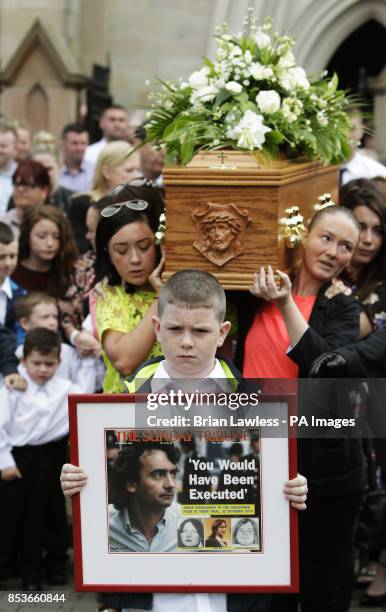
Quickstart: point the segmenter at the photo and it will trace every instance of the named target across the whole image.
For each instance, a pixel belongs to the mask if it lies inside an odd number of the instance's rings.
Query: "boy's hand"
[[[283,491],[286,499],[290,502],[293,507],[298,510],[305,510],[307,506],[306,505],[307,494],[308,490],[307,483],[307,479],[298,473],[297,477],[286,482],[284,485]]]
[[[60,478],[62,490],[65,495],[71,497],[76,493],[80,492],[87,482],[87,476],[85,472],[79,467],[75,466],[71,464],[64,464],[61,473]]]
[[[11,481],[17,478],[22,478],[22,476],[20,472],[17,467],[18,466],[15,466],[1,470],[1,479],[5,481]]]
[[[27,387],[27,382],[21,375],[17,373],[13,373],[8,375],[4,377],[4,383],[6,387],[10,390],[12,390],[25,391]]]

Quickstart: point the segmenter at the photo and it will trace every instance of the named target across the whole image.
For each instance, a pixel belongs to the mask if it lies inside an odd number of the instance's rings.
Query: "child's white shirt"
[[[27,381],[27,391],[8,390],[5,386],[0,389],[0,470],[16,466],[11,452],[13,447],[32,446],[41,445],[58,440],[68,434],[69,427],[68,422],[68,394],[73,393],[82,393],[82,388],[68,380],[60,378],[56,375],[43,385],[38,385],[24,371],[23,376]]]

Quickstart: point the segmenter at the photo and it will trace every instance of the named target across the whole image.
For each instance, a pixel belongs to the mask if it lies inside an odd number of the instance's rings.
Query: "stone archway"
[[[294,25],[291,33],[296,41],[296,55],[298,63],[305,67],[307,71],[319,71],[324,69],[336,50],[350,34],[367,21],[374,20],[386,27],[386,3],[382,0],[326,0],[322,2],[318,0],[313,0]]]

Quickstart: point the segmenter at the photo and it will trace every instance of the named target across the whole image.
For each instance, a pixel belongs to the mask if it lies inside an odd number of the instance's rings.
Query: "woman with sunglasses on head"
[[[92,188],[90,193],[82,193],[72,196],[68,213],[69,220],[71,224],[77,244],[81,253],[86,252],[90,246],[86,236],[87,231],[86,222],[86,217],[87,211],[91,203],[99,200],[109,194],[110,191],[119,185],[124,184],[137,177],[141,176],[140,165],[140,158],[138,153],[133,153],[133,147],[125,141],[118,140],[108,143],[101,152],[98,158],[95,171]]]
[[[244,376],[248,378],[277,379],[289,379],[288,384],[298,389],[300,410],[306,410],[310,403],[301,400],[304,386],[293,379],[308,377],[313,360],[325,351],[357,341],[359,333],[359,307],[352,295],[346,295],[343,284],[339,285],[339,293],[333,284],[349,264],[359,241],[360,227],[352,212],[340,207],[330,206],[316,213],[311,220],[303,242],[301,262],[289,276],[279,271],[281,286],[276,285],[272,268],[262,269],[255,275],[251,292],[261,301],[251,300],[249,315],[244,303],[244,314],[239,323],[240,331],[244,331],[245,346],[241,343],[238,355],[244,350]],[[347,439],[325,440],[321,436],[298,441],[299,470],[307,477],[310,493],[307,511],[299,518],[300,574],[300,598],[303,611],[324,612],[328,610],[348,611],[351,590],[349,586],[343,594],[339,593],[342,572],[350,572],[350,558],[347,552],[350,548],[354,524],[360,505],[364,483],[362,451],[359,439]],[[297,610],[294,601],[277,601],[273,610]],[[267,387],[276,392],[279,384],[269,382]],[[338,407],[329,406],[333,414]]]
[[[161,349],[156,341],[151,322],[152,318],[157,312],[157,299],[161,286],[161,274],[163,263],[159,249],[155,243],[155,235],[159,222],[158,215],[150,210],[146,201],[138,200],[120,201],[122,195],[118,194],[115,204],[103,208],[96,232],[96,283],[103,281],[102,286],[103,295],[97,296],[96,309],[97,328],[102,347],[106,370],[104,392],[122,392],[120,376],[132,373],[146,358],[161,355]]]
[[[42,164],[36,161],[26,160],[19,163],[13,176],[13,194],[11,200],[11,209],[0,216],[0,220],[10,225],[17,239],[20,233],[20,227],[22,220],[24,211],[29,207],[34,206],[39,206],[47,203],[50,195],[50,178],[48,172]]]

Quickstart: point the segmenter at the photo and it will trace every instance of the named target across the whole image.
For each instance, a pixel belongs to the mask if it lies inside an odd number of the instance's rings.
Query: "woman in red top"
[[[336,280],[350,262],[359,240],[360,227],[352,212],[340,207],[328,207],[315,214],[311,221],[304,241],[301,263],[290,275],[276,271],[281,280],[281,287],[276,286],[273,271],[270,267],[255,274],[251,291],[255,296],[262,299],[246,337],[245,346],[244,375],[249,378],[287,378],[307,377],[314,359],[325,351],[356,341],[359,334],[359,307],[353,296],[347,294],[343,284]],[[299,470],[308,477],[309,489],[308,510],[299,518],[300,598],[303,612],[347,612],[351,594],[350,576],[351,562],[350,550],[354,523],[360,506],[364,484],[364,473],[360,439],[326,438],[319,437],[311,439],[298,439]],[[297,610],[295,601],[275,602],[272,610]],[[345,396],[341,393],[338,407],[331,405],[331,411],[347,406]],[[301,400],[302,386],[298,388],[299,411],[308,407]]]
[[[303,251],[301,263],[292,273],[292,283],[288,275],[278,270],[277,273],[281,280],[281,288],[277,287],[271,267],[266,271],[263,267],[254,276],[252,294],[266,301],[258,310],[246,337],[243,373],[247,378],[293,378],[306,375],[312,362],[318,355],[322,345],[334,343],[333,333],[313,334],[309,322],[322,297],[332,300],[339,291],[346,292],[342,283],[336,280],[350,262],[358,243],[360,226],[349,210],[338,207],[328,207],[316,213],[310,222],[307,234],[303,241]],[[337,338],[340,346],[346,343],[345,330],[351,337],[353,324],[355,328],[358,323],[355,319],[350,321],[347,316],[340,323],[341,328]],[[299,361],[295,356],[299,343],[308,339],[307,354]],[[351,297],[342,301],[350,306],[353,301]]]

